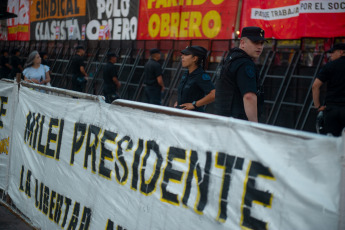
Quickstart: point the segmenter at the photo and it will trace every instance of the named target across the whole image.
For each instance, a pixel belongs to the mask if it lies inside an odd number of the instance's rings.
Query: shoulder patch
[[[245,67],[245,71],[248,77],[250,78],[254,78],[255,76],[255,70],[252,66],[248,65]]]
[[[204,73],[202,76],[202,79],[205,80],[211,80],[210,76],[208,74]]]

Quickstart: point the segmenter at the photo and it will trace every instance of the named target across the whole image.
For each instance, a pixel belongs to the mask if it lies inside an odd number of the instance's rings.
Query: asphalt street
[[[34,229],[29,226],[23,221],[18,217],[10,211],[4,206],[0,204],[0,230],[30,230]]]

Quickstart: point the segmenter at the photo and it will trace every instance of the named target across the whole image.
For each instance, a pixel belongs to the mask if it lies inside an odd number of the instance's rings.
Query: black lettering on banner
[[[2,116],[6,116],[6,111],[8,111],[4,108],[4,104],[7,104],[8,100],[8,97],[1,96],[0,98],[1,100],[0,115],[0,129],[3,128],[3,121],[1,119]]]
[[[146,149],[144,157],[142,164],[141,173],[141,181],[140,190],[143,194],[148,195],[155,191],[157,181],[160,175],[160,170],[163,160],[161,153],[160,153],[158,144],[155,141],[151,140],[146,142]],[[145,180],[145,173],[147,161],[151,153],[151,149],[156,155],[157,159],[154,165],[153,169],[154,171],[149,180]]]
[[[24,165],[22,165],[20,176],[20,183],[19,190],[23,192],[24,192],[23,182],[24,172]]]
[[[46,186],[44,186],[43,204],[43,207],[42,212],[46,215],[48,214],[49,206],[49,197],[50,191],[48,187]]]
[[[238,158],[234,156],[226,154],[227,153],[218,152],[216,156],[216,167],[219,168],[223,169],[222,185],[222,189],[220,193],[218,214],[216,219],[221,222],[225,222],[227,218],[227,212],[228,196],[231,183],[231,177],[232,169],[235,165],[235,169],[242,170],[244,159],[242,158]]]
[[[26,126],[24,130],[24,143],[28,143],[27,142],[31,136],[33,132],[34,121],[32,125],[32,123],[30,123],[31,119],[34,115],[33,115],[30,110],[26,117]]]
[[[64,198],[62,195],[58,194],[56,202],[56,204],[54,216],[54,222],[58,224],[60,220],[61,216],[61,212],[63,204]]]
[[[36,4],[36,8],[37,14],[35,15],[36,19],[42,19],[46,17],[63,16],[72,16],[75,14],[79,14],[79,10],[78,1],[76,0],[37,0]]]
[[[129,136],[124,136],[117,144],[118,148],[117,149],[116,156],[123,168],[124,172],[123,176],[121,178],[119,167],[117,163],[115,161],[115,177],[118,182],[119,183],[123,185],[127,183],[126,182],[128,177],[128,167],[124,158],[123,154],[122,143],[126,142],[128,143],[126,148],[125,151],[128,151],[132,149],[133,145],[133,143]]]
[[[89,229],[89,227],[91,219],[91,215],[92,213],[90,208],[84,207],[82,217],[81,223],[79,229],[81,230],[85,229],[85,230]]]
[[[38,126],[38,121],[40,117],[40,114],[37,115],[37,117],[35,113],[28,112],[30,113],[27,115],[27,119],[26,126],[24,132],[24,143],[30,142],[28,144],[33,147],[34,150],[36,147],[36,143],[33,143],[34,129],[34,127],[36,127],[35,134],[36,132],[35,136],[37,136]],[[34,142],[36,142],[35,140]],[[35,139],[36,141],[36,138]]]
[[[48,15],[53,16],[54,16],[56,12],[56,7],[57,9],[56,4],[56,0],[51,0],[50,3],[50,14]]]
[[[48,16],[49,2],[51,0],[42,0],[43,4],[42,5],[43,13],[44,13],[43,17],[47,17]]]
[[[53,189],[51,192],[50,198],[49,213],[49,219],[53,221],[54,215],[53,217],[53,213],[56,203],[55,204],[56,193]]]
[[[196,175],[197,184],[198,188],[198,193],[197,197],[200,199],[196,201],[197,203],[194,210],[199,214],[203,214],[202,213],[207,203],[209,181],[210,175],[210,170],[212,163],[212,153],[209,151],[206,152],[206,160],[204,170],[204,176],[202,176],[202,171],[200,165],[199,166],[198,153],[195,151],[191,151],[189,167],[188,175],[187,176],[184,195],[182,199],[183,204],[187,206],[188,201],[190,194],[193,177],[193,175]],[[196,174],[193,173],[196,172]]]
[[[35,179],[35,207],[38,208],[39,207],[39,203],[38,196],[39,195],[38,192],[38,181],[39,180]]]
[[[115,140],[118,134],[110,131],[105,130],[101,141],[101,154],[100,152],[101,157],[99,167],[99,174],[104,177],[108,179],[110,179],[111,175],[111,170],[105,167],[105,160],[113,160],[114,158],[112,154],[112,151],[108,150],[105,146],[105,144],[107,141],[115,144]]]
[[[59,120],[55,118],[51,118],[50,120],[47,141],[45,153],[46,155],[51,157],[54,158],[55,156],[55,150],[51,149],[50,148],[50,142],[54,142],[55,144],[57,141],[57,134],[53,133],[53,127],[59,127]]]
[[[45,116],[42,116],[41,121],[39,125],[40,129],[39,133],[39,137],[37,145],[37,152],[43,155],[44,153],[45,155],[45,146],[41,144],[42,140],[43,127],[44,125]],[[35,138],[34,142],[36,143],[36,138],[37,134],[36,134],[37,132],[35,131]],[[39,113],[38,115],[40,115]],[[38,124],[38,121],[37,122]]]
[[[73,13],[73,8],[71,0],[67,0],[67,7],[66,14],[67,16],[70,12],[71,16]]]
[[[78,221],[80,209],[80,203],[76,202],[75,203],[73,210],[72,216],[69,223],[67,230],[72,230],[73,228],[73,230],[77,228]]]
[[[114,222],[109,219],[108,218],[105,230],[114,230]],[[126,228],[121,227],[123,226],[117,225],[116,226],[116,230],[126,230]]]
[[[40,13],[41,15],[40,10],[40,2],[38,1],[36,5],[36,10],[37,12],[36,17],[37,19],[40,18]]]
[[[30,199],[31,197],[31,176],[32,174],[30,170],[27,171],[27,176],[25,186],[25,193]]]
[[[174,159],[185,162],[186,160],[186,150],[178,148],[172,147],[170,147],[168,152],[167,155],[167,165],[164,170],[163,179],[161,186],[162,195],[161,200],[170,203],[170,204],[179,205],[179,202],[178,195],[167,190],[167,186],[170,180],[172,180],[177,183],[181,183],[182,177],[183,177],[183,173],[184,172],[173,169],[173,163]]]
[[[62,228],[64,228],[66,224],[67,218],[69,212],[69,208],[71,204],[71,199],[67,198],[66,196],[65,199],[65,203],[66,209],[65,207],[65,212],[62,224],[61,223]]]
[[[42,183],[40,183],[40,199],[39,210],[42,210],[43,204],[43,194],[44,184]]]
[[[85,150],[84,167],[86,170],[88,167],[88,159],[90,155],[91,157],[91,169],[94,174],[96,171],[96,151],[98,147],[101,130],[99,127],[92,125],[90,125],[88,131],[86,146]],[[91,139],[92,134],[94,135],[94,139],[91,143]]]
[[[80,123],[75,123],[73,140],[71,153],[70,164],[72,165],[74,164],[74,160],[75,154],[77,154],[80,150],[84,141],[84,139],[86,131],[86,124]],[[79,133],[79,138],[78,136]]]
[[[242,202],[242,207],[241,226],[250,229],[268,229],[266,222],[257,219],[251,216],[250,208],[252,207],[252,203],[254,202],[264,206],[270,208],[272,203],[273,195],[267,191],[266,192],[259,190],[257,190],[255,186],[256,178],[259,176],[263,177],[266,179],[276,180],[275,179],[269,168],[264,166],[259,162],[252,161],[249,165],[248,172],[245,183],[245,192],[244,199]]]
[[[139,170],[138,170],[140,163],[140,158],[141,154],[143,151],[143,140],[141,139],[139,139],[138,144],[138,146],[134,154],[134,158],[132,166],[132,180],[131,187],[133,190],[137,190],[138,181],[139,177]]]
[[[106,227],[106,230],[113,230],[114,228],[114,223],[109,219],[108,219]]]
[[[61,118],[60,123],[59,129],[58,140],[56,152],[55,158],[58,160],[59,160],[60,152],[61,147],[62,137],[64,126],[64,120],[62,119]]]

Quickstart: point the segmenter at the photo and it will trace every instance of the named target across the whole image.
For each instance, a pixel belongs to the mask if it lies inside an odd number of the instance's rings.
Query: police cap
[[[118,55],[114,52],[108,52],[107,54],[107,58],[110,59],[111,57],[115,57],[118,58]]]
[[[182,50],[181,53],[185,55],[191,55],[201,57],[205,57],[207,54],[207,49],[203,48],[205,47],[197,46],[187,46],[186,49]]]
[[[85,50],[83,46],[79,45],[74,48],[77,50]]]
[[[265,34],[264,30],[259,27],[245,27],[242,29],[241,38],[246,37],[250,39],[250,40],[254,42],[261,41],[266,41],[264,34]]]
[[[160,53],[160,50],[157,48],[152,48],[154,49],[150,49],[150,55],[152,55],[156,53]]]
[[[337,50],[345,50],[345,43],[337,43],[339,44],[335,44],[331,49],[326,52],[331,53],[332,53]]]

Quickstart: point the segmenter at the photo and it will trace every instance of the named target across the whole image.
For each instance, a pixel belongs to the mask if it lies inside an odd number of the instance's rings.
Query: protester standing
[[[2,54],[0,58],[0,79],[3,78],[8,78],[11,71],[12,67],[9,63],[9,53],[7,49],[3,49],[5,50],[2,50]]]
[[[32,51],[34,52],[31,52],[24,66],[23,74],[24,76],[24,80],[32,83],[41,84],[45,85],[50,82],[49,67],[41,64],[41,58],[38,52],[36,51]]]
[[[165,87],[164,86],[162,70],[161,63],[160,65],[159,61],[161,58],[161,54],[159,49],[155,48],[150,50],[150,58],[144,67],[144,74],[145,80],[144,82],[146,86],[145,89],[145,93],[147,100],[148,103],[159,105],[161,104],[161,96],[164,91]]]
[[[314,106],[319,112],[324,110],[324,124],[325,132],[333,135],[334,136],[341,136],[341,132],[345,127],[345,43],[340,43],[335,45],[328,51],[330,54],[330,61],[320,71],[316,77],[313,83],[312,89]],[[325,105],[320,104],[320,87],[325,83],[327,83],[327,89],[325,101]]]
[[[116,53],[111,52],[107,54],[107,57],[108,61],[104,68],[103,72],[104,86],[103,92],[105,97],[105,102],[110,103],[115,100],[119,98],[117,91],[120,88],[121,84],[119,80],[118,79],[118,75],[116,66],[114,65],[116,62],[118,57]]]
[[[72,90],[80,92],[83,92],[86,85],[88,74],[86,73],[84,59],[85,50],[83,46],[78,46],[74,49],[76,49],[76,53],[72,60],[71,67],[71,71],[73,75],[72,78]]]
[[[220,76],[216,82],[216,95],[215,104],[216,114],[256,122],[258,122],[258,100],[258,96],[260,95],[259,84],[259,75],[253,60],[258,59],[263,50],[265,38],[264,37],[264,30],[258,27],[244,27],[242,31],[239,48],[232,48],[222,68]]]
[[[22,62],[20,58],[20,50],[15,48],[16,49],[13,49],[11,58],[10,59],[10,64],[12,67],[9,77],[9,78],[13,79],[15,78],[17,73],[22,73],[23,69]]]
[[[181,51],[182,55],[181,57],[182,67],[187,68],[187,69],[183,75],[178,87],[178,99],[174,106],[186,110],[191,110],[203,112],[204,110],[204,106],[214,101],[215,97],[215,88],[213,84],[209,75],[204,70],[206,62],[207,51],[204,47],[198,46],[191,46]]]

